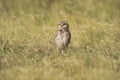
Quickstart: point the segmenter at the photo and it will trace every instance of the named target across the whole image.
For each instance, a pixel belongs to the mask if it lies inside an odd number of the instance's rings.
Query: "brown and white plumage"
[[[67,48],[70,42],[71,38],[71,32],[69,30],[69,26],[68,22],[64,21],[62,21],[58,24],[58,28],[57,33],[55,39],[56,47],[58,52],[62,52],[62,54],[65,49],[66,48]]]

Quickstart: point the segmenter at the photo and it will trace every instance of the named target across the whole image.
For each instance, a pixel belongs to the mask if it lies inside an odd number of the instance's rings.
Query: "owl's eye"
[[[57,24],[61,26],[64,24]]]
[[[62,26],[66,25],[65,24],[64,22],[63,24],[59,24]]]

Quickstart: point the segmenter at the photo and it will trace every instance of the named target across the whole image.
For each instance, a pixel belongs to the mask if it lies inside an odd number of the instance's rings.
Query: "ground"
[[[34,2],[31,0],[0,0],[0,80],[119,80],[120,78],[120,5],[120,1],[118,0],[60,0],[35,0]],[[71,43],[67,51],[63,54],[57,53],[55,49],[55,45],[54,40],[57,28],[57,23],[62,20],[65,20],[69,22],[72,36]]]

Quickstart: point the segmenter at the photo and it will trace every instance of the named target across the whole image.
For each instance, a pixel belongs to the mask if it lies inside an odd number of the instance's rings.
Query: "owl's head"
[[[65,32],[63,31],[69,31],[69,25],[67,21],[60,21],[58,25],[58,30]]]

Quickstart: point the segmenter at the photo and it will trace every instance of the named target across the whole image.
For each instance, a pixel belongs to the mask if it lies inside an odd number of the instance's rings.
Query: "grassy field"
[[[0,0],[0,80],[120,80],[120,0]],[[56,52],[55,47],[54,40],[57,28],[57,23],[62,20],[65,20],[69,22],[71,31],[72,37],[71,43],[68,49],[63,55]]]

